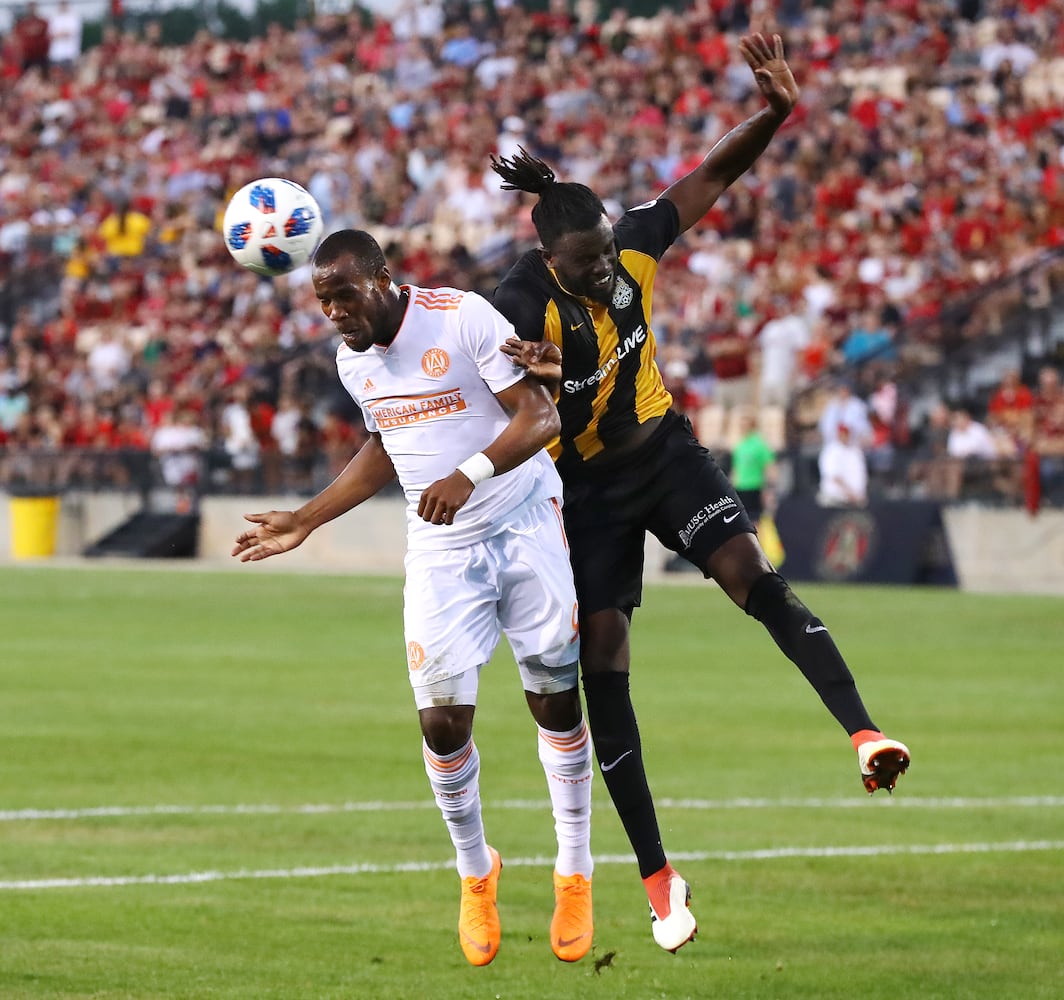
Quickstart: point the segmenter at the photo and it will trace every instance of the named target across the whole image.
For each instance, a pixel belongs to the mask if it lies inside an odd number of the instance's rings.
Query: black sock
[[[859,696],[853,676],[826,628],[797,597],[783,578],[775,573],[766,573],[756,581],[749,592],[745,612],[762,623],[785,655],[796,664],[836,719],[850,735],[862,729],[877,730]]]
[[[639,731],[629,692],[629,675],[626,671],[584,674],[583,682],[588,720],[602,776],[637,859],[641,878],[647,878],[665,866],[666,858],[663,850],[653,802],[644,771]]]

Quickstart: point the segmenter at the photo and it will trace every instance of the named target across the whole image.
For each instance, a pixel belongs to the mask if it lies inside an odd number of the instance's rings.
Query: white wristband
[[[478,452],[457,466],[457,470],[468,478],[474,486],[494,476],[495,470],[493,463],[483,452]]]

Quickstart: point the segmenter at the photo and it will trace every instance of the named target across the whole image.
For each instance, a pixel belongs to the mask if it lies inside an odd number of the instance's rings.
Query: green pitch
[[[97,566],[83,569],[7,567],[0,576],[0,997],[493,1000],[741,998],[1026,999],[1064,997],[1064,757],[1064,601],[1044,598],[975,596],[936,590],[798,587],[846,652],[874,720],[913,749],[914,764],[892,800],[864,795],[849,741],[759,627],[706,585],[650,587],[635,623],[633,687],[667,850],[693,887],[699,939],[672,957],[653,945],[642,886],[601,780],[596,776],[594,819],[596,935],[593,953],[575,965],[560,964],[550,953],[552,824],[532,726],[505,645],[483,675],[477,731],[488,838],[503,853],[501,954],[487,969],[467,967],[456,941],[458,886],[449,843],[428,791],[402,652],[398,581],[276,574],[251,565],[220,573]]]

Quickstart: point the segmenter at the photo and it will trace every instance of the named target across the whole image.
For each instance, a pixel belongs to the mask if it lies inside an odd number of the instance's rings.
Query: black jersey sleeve
[[[515,328],[518,338],[529,341],[543,341],[545,333],[545,316],[550,297],[550,290],[545,281],[526,257],[515,265],[496,288],[491,299],[493,305]]]
[[[631,249],[659,260],[679,236],[679,218],[677,210],[672,202],[664,198],[659,198],[628,210],[614,226],[614,230],[620,250]]]

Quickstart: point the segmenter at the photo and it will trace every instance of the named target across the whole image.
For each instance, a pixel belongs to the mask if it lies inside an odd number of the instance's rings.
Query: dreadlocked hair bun
[[[556,182],[556,176],[551,167],[519,146],[519,152],[510,158],[491,156],[491,168],[504,180],[503,190],[516,190],[541,195]]]
[[[557,181],[554,171],[543,161],[530,154],[521,146],[519,152],[508,158],[492,157],[491,167],[504,180],[503,189],[521,191],[537,195],[538,199],[531,212],[532,222],[544,247],[551,250],[560,239],[571,233],[592,230],[599,226],[606,214],[602,202],[592,190],[582,183]]]

